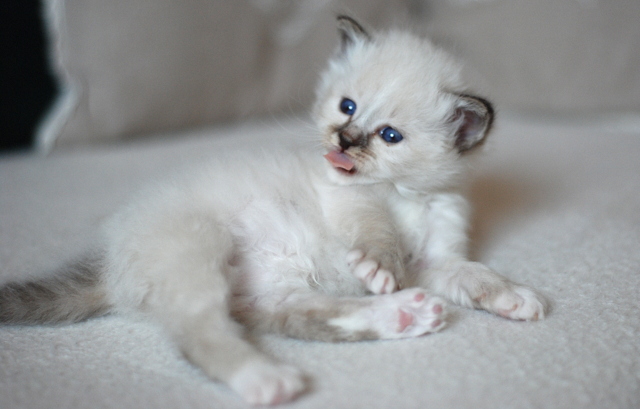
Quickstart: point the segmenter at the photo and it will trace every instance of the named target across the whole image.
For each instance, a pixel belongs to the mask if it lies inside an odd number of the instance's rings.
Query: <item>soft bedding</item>
[[[450,325],[443,332],[411,340],[330,344],[292,340],[271,336],[258,337],[256,342],[271,355],[302,369],[311,378],[311,391],[286,407],[297,408],[596,408],[640,408],[640,124],[635,117],[563,121],[502,114],[478,162],[476,176],[469,189],[476,209],[472,237],[473,256],[514,280],[536,287],[552,301],[548,319],[536,323],[512,322],[486,313],[451,307]],[[303,143],[300,135],[310,130],[306,118],[281,117],[157,135],[151,140],[55,152],[47,157],[25,152],[0,156],[0,283],[49,273],[90,246],[101,221],[139,187],[182,166],[218,157],[234,149],[261,149],[277,143]],[[0,408],[243,408],[246,404],[225,387],[210,380],[184,360],[153,325],[109,316],[70,326],[0,327]]]

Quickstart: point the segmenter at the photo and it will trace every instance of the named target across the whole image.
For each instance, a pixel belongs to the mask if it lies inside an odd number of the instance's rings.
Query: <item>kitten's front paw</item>
[[[521,286],[515,285],[511,288],[504,290],[495,297],[492,307],[495,313],[506,318],[518,320],[534,321],[545,318],[545,302],[543,298],[528,288]]]
[[[290,366],[268,362],[259,361],[249,363],[240,368],[229,382],[229,386],[239,394],[247,402],[252,405],[274,405],[284,403],[292,400],[304,390],[305,386],[303,377],[297,369]]]
[[[546,303],[543,297],[527,287],[513,283],[480,263],[474,262],[455,262],[439,272],[436,271],[432,277],[432,286],[435,293],[443,294],[456,303],[465,306],[483,309],[506,318],[518,320],[534,321],[545,318]]]
[[[398,287],[396,280],[393,273],[387,269],[383,268],[379,262],[367,257],[363,251],[359,250],[352,250],[347,255],[347,262],[355,276],[363,282],[368,290],[374,294],[389,294],[396,291]]]

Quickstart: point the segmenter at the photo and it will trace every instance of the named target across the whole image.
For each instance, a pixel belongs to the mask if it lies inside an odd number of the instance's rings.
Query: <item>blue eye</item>
[[[340,110],[344,113],[348,115],[353,115],[355,112],[357,107],[355,102],[352,100],[347,98],[343,98],[340,104]]]
[[[400,142],[403,138],[402,134],[393,128],[388,126],[383,128],[379,131],[380,136],[387,142],[392,143],[396,143]]]

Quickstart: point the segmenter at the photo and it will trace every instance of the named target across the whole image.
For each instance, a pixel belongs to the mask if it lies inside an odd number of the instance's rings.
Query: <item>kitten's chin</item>
[[[327,177],[329,181],[335,184],[344,186],[353,185],[363,185],[376,183],[376,181],[364,175],[360,172],[355,167],[350,170],[346,170],[341,168],[337,168],[327,163],[325,166],[325,170]]]

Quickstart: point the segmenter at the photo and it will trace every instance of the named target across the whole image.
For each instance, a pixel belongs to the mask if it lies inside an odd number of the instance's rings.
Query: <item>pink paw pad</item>
[[[412,324],[414,320],[413,315],[401,309],[399,311],[399,325],[398,332],[403,332],[406,328]]]
[[[388,338],[402,338],[419,336],[428,333],[437,331],[444,327],[444,301],[436,297],[430,297],[420,289],[413,288],[400,291],[390,295],[397,304],[397,313],[393,332],[387,335]]]

